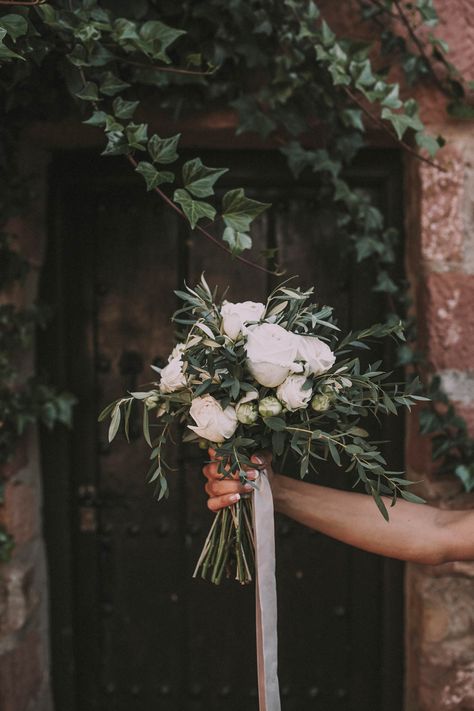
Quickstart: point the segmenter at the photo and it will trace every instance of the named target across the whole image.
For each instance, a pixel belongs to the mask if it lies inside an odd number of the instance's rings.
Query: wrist
[[[288,478],[280,474],[275,474],[272,479],[271,483],[274,505],[274,509],[279,512],[282,512],[284,505],[284,503],[288,493],[287,488],[287,482],[290,481]]]

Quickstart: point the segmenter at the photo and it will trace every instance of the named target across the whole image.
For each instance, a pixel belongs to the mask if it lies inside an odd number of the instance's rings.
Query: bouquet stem
[[[242,585],[251,582],[255,564],[254,539],[252,523],[252,498],[243,498],[231,506],[220,510],[216,515],[203,547],[194,572],[193,577],[200,575],[203,579],[209,580],[215,584],[220,584],[225,573],[227,577],[235,577]]]

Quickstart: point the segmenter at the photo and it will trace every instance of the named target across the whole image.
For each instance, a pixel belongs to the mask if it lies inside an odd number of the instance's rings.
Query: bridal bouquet
[[[397,412],[398,408],[426,398],[417,395],[419,384],[415,381],[405,386],[390,382],[379,361],[364,367],[355,353],[366,346],[367,339],[388,337],[403,339],[401,323],[379,324],[342,338],[332,316],[332,307],[308,303],[313,291],[289,287],[288,282],[277,287],[264,304],[249,301],[234,303],[218,297],[203,278],[195,288],[176,292],[184,305],[172,318],[183,329],[164,369],[152,366],[159,376],[146,390],[130,393],[104,408],[100,420],[110,415],[109,441],[113,440],[123,420],[126,437],[132,407],[138,403],[143,409],[143,434],[151,450],[149,480],[156,483],[158,499],[167,495],[166,464],[162,452],[173,425],[181,425],[184,440],[215,448],[222,477],[238,474],[243,483],[247,481],[245,467],[253,467],[249,457],[258,450],[270,449],[281,465],[289,451],[297,458],[301,478],[330,458],[338,465],[355,474],[356,483],[362,481],[386,519],[389,515],[381,494],[390,495],[392,506],[399,495],[411,501],[420,500],[406,489],[410,482],[389,470],[377,442],[370,442],[367,430],[360,425],[364,419]],[[233,574],[242,584],[252,580],[254,565],[254,540],[252,526],[252,496],[241,500],[216,515],[195,571],[215,583],[219,583],[224,574]]]

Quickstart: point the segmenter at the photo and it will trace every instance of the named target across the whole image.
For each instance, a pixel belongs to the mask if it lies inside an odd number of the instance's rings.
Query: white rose
[[[258,410],[257,403],[254,401],[258,399],[258,393],[254,391],[249,391],[236,405],[236,415],[239,422],[249,425],[254,423],[258,418]]]
[[[317,337],[297,335],[297,359],[305,361],[307,365],[306,371],[315,375],[319,375],[325,372],[331,368],[335,361],[335,356],[327,344],[322,341]]]
[[[193,398],[190,409],[190,414],[197,425],[188,425],[189,429],[195,432],[198,436],[215,443],[221,443],[232,436],[236,429],[238,423],[235,409],[230,405],[223,409],[219,402],[215,398],[210,395]]]
[[[277,396],[282,403],[291,411],[307,407],[312,395],[312,388],[302,389],[307,379],[305,375],[289,375],[281,385],[276,389]]]
[[[223,332],[233,340],[236,340],[246,323],[255,321],[259,321],[262,317],[266,308],[264,304],[250,301],[235,303],[224,301],[221,308]]]
[[[159,385],[160,391],[163,393],[170,393],[186,387],[186,379],[183,370],[183,364],[181,358],[173,358],[161,371],[161,379]]]
[[[249,328],[247,336],[247,342],[245,346],[247,355],[247,366],[250,372],[259,383],[267,387],[275,387],[281,384],[293,369],[297,351],[297,340],[294,334],[276,324],[263,323]]]

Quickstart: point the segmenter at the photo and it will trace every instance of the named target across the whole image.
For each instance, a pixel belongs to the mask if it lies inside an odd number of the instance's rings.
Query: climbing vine
[[[2,149],[6,158],[1,176],[4,230],[0,247],[7,256],[0,288],[9,280],[24,278],[27,267],[5,230],[12,206],[19,206],[14,149],[22,126],[34,119],[77,115],[85,124],[104,130],[104,156],[124,156],[124,170],[133,169],[144,179],[144,186],[188,222],[189,227],[249,267],[276,274],[280,266],[268,254],[254,255],[250,231],[252,221],[269,206],[249,198],[242,187],[229,191],[218,201],[214,188],[227,167],[208,167],[198,156],[180,165],[180,135],[164,136],[151,132],[143,118],[150,98],[174,118],[185,112],[231,107],[238,113],[237,133],[256,132],[279,148],[295,177],[305,170],[314,172],[316,199],[333,205],[338,227],[338,249],[362,262],[369,259],[375,266],[375,290],[386,297],[388,320],[407,314],[407,285],[395,270],[401,238],[365,193],[350,186],[343,173],[366,142],[371,125],[388,134],[395,145],[442,170],[436,154],[444,139],[427,134],[414,98],[401,98],[399,83],[389,80],[389,68],[395,63],[402,67],[407,85],[430,81],[446,96],[447,110],[459,117],[472,118],[471,89],[449,61],[449,47],[434,32],[438,19],[431,0],[361,0],[354,6],[355,20],[369,24],[377,43],[337,37],[312,0],[217,0],[172,2],[152,0],[73,0],[19,3],[0,1],[0,90],[2,94]],[[19,389],[15,383],[14,351],[24,346],[36,325],[45,319],[42,308],[19,312],[9,306],[0,313],[0,327],[5,336],[6,387],[2,391],[4,459],[12,455],[16,439],[29,421],[44,417],[48,423],[69,420],[71,402],[42,385],[31,383]],[[468,491],[474,486],[473,440],[440,389],[437,378],[428,383],[433,403],[420,413],[422,430],[433,435],[433,455],[460,477]],[[399,351],[399,362],[416,374],[423,370],[423,355],[407,344]],[[410,344],[416,343],[416,323],[406,318]]]

